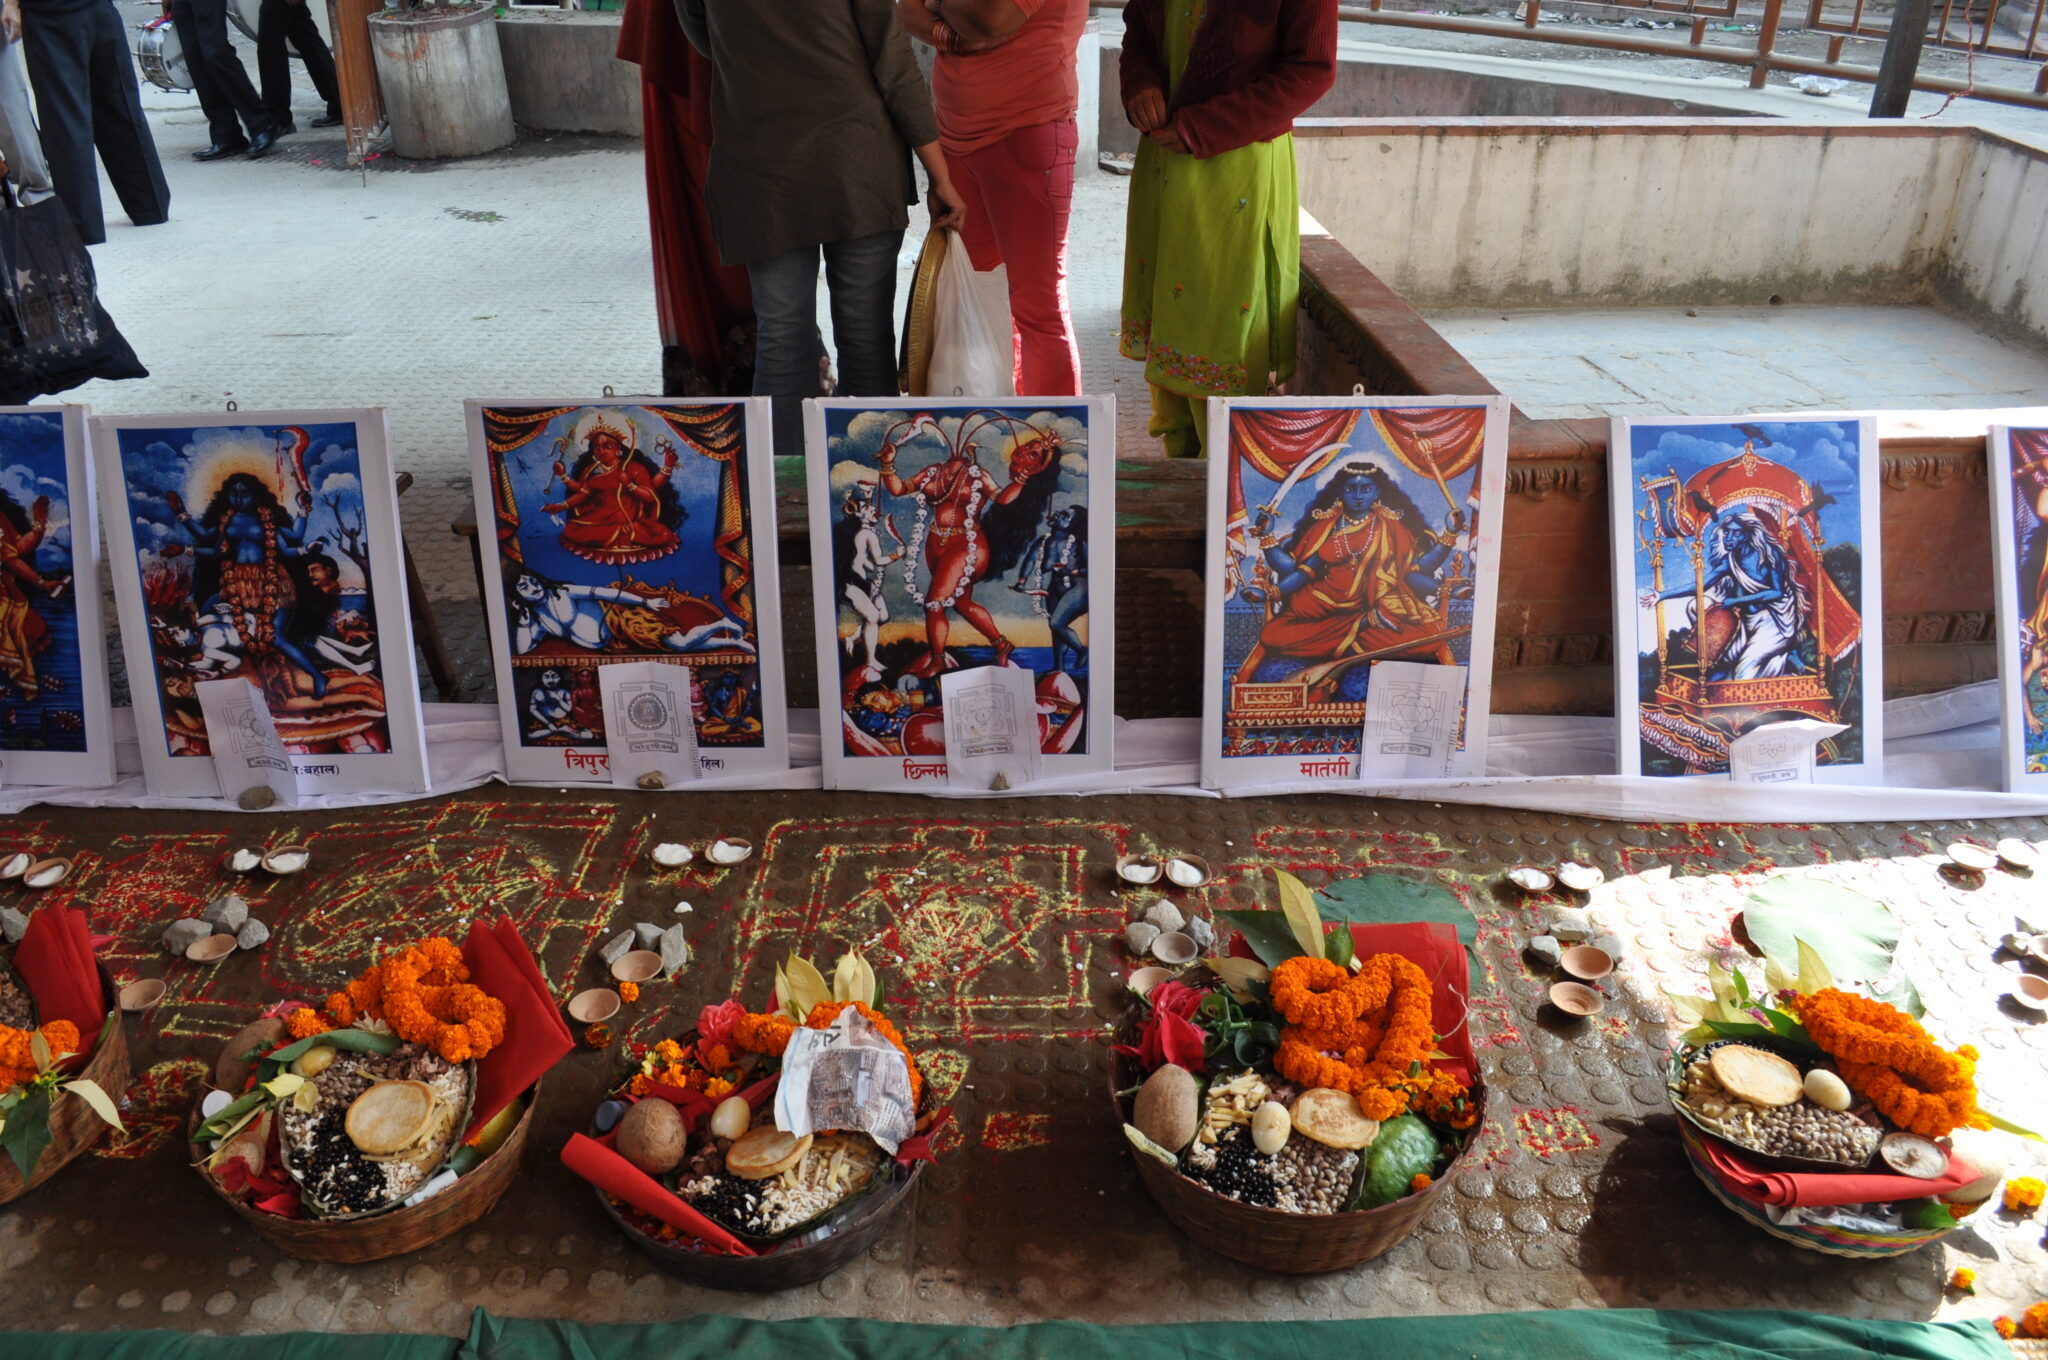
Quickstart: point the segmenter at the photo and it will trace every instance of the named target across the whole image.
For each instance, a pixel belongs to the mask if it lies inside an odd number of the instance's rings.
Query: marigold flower
[[[2031,1305],[2022,1316],[2019,1323],[2019,1332],[2029,1338],[2048,1338],[2048,1301]]]
[[[1433,1182],[1433,1178],[1426,1174],[1418,1174],[1411,1178],[1408,1191],[1412,1194],[1418,1194],[1427,1189]]]
[[[2019,1213],[2029,1213],[2040,1206],[2048,1192],[2048,1184],[2037,1178],[2017,1177],[2007,1181],[2004,1187],[2002,1203],[2008,1212]]]
[[[640,996],[640,987],[636,982],[624,981],[619,983],[618,990],[622,1001],[629,1003],[636,1002]]]
[[[585,1028],[582,1035],[583,1041],[587,1046],[597,1049],[608,1047],[612,1040],[612,1028],[606,1023],[594,1023]]]
[[[1970,1294],[1975,1293],[1976,1271],[1967,1267],[1955,1269],[1948,1281],[1948,1287],[1959,1292]]]
[[[1400,954],[1380,954],[1365,960],[1355,978],[1330,961],[1296,957],[1274,968],[1274,1004],[1289,1021],[1273,1063],[1278,1073],[1303,1086],[1342,1089],[1355,1094],[1367,1118],[1389,1120],[1413,1106],[1430,1118],[1461,1129],[1476,1123],[1477,1111],[1468,1104],[1466,1086],[1428,1066],[1434,1043],[1431,983],[1419,967]],[[1353,1001],[1358,1006],[1349,1019],[1337,1019]]]
[[[2018,1327],[2009,1316],[2000,1315],[1993,1319],[1993,1324],[1997,1333],[2002,1339],[2010,1341],[2016,1336]]]
[[[1940,1049],[1916,1020],[1895,1007],[1832,987],[1787,1002],[1818,1046],[1837,1059],[1842,1078],[1896,1125],[1929,1138],[1942,1138],[1958,1127],[1989,1127],[1976,1105],[1976,1050],[1964,1045],[1951,1053]]]

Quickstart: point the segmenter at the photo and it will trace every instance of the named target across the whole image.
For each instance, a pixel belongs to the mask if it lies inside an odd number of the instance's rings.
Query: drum
[[[193,86],[181,42],[169,16],[165,15],[135,29],[134,52],[142,77],[164,91],[183,92],[192,90]]]
[[[228,0],[226,15],[237,29],[252,42],[256,42],[262,0]],[[316,26],[320,28],[324,39],[327,30],[325,4],[320,0],[305,0],[306,5],[313,15]],[[287,50],[293,57],[302,57],[295,43],[287,41]]]

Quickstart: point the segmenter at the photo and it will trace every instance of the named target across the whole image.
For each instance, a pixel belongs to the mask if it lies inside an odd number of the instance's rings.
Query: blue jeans
[[[890,231],[800,249],[748,266],[757,321],[757,348],[753,393],[774,397],[775,453],[787,456],[804,452],[801,400],[821,394],[815,291],[822,249],[837,351],[839,395],[892,396],[898,392],[894,307],[897,259],[904,232]]]

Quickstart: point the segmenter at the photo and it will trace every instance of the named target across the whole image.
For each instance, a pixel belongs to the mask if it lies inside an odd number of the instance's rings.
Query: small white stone
[[[682,901],[677,903],[673,910],[676,915],[690,914],[693,910],[693,905],[687,901]]]
[[[1158,928],[1162,932],[1173,932],[1182,930],[1185,926],[1186,919],[1182,912],[1171,903],[1162,899],[1153,903],[1144,914],[1142,919]]]

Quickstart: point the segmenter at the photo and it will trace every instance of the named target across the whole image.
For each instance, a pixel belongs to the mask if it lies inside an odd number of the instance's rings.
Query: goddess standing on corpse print
[[[1008,483],[1000,487],[975,456],[974,429],[964,428],[950,440],[928,415],[908,423],[912,434],[933,433],[947,446],[948,456],[906,479],[896,472],[897,444],[885,439],[876,461],[884,489],[892,496],[918,498],[928,580],[921,596],[911,587],[924,610],[928,652],[909,668],[910,673],[929,679],[949,667],[945,649],[950,630],[949,609],[979,631],[995,649],[995,665],[1005,665],[1015,648],[988,610],[973,598],[974,585],[990,575],[996,553],[983,517],[993,510],[1016,503],[1035,477],[1058,464],[1060,441],[1058,435],[1029,428],[1011,449]]]

